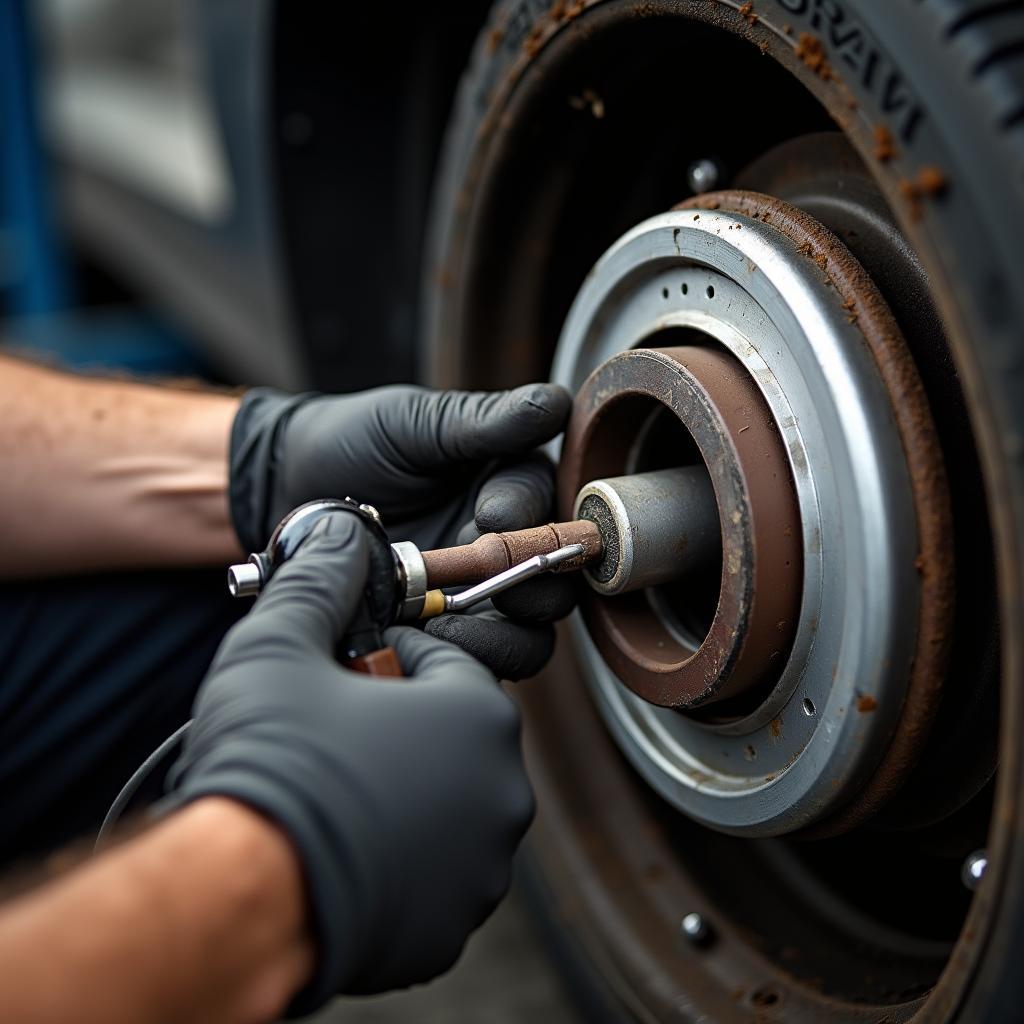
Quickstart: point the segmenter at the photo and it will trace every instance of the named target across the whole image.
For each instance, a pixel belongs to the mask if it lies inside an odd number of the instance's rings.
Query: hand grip
[[[403,677],[403,672],[396,652],[393,647],[388,646],[351,659],[346,661],[346,666],[354,671],[365,673],[372,676],[387,677]]]

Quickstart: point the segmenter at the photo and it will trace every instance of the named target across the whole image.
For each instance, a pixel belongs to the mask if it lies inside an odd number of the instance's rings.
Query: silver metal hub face
[[[801,515],[804,565],[802,605],[790,657],[769,697],[743,718],[717,722],[650,705],[624,686],[606,666],[578,616],[572,625],[575,642],[595,700],[616,741],[647,781],[678,809],[712,827],[739,834],[767,836],[788,833],[822,819],[853,796],[876,768],[901,713],[915,644],[920,590],[914,563],[918,540],[911,483],[889,397],[864,339],[822,270],[786,236],[750,217],[718,210],[682,209],[651,218],[626,234],[599,260],[579,292],[563,328],[554,362],[553,379],[575,392],[592,370],[619,351],[656,346],[668,330],[687,329],[689,344],[721,345],[741,361],[763,394],[787,448]]]

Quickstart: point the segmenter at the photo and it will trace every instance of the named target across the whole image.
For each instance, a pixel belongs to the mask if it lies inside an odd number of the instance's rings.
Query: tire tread
[[[939,18],[941,35],[954,57],[954,65],[964,68],[967,87],[975,90],[984,108],[990,112],[993,128],[1013,154],[1018,188],[1024,190],[1024,0],[940,0],[934,6]]]

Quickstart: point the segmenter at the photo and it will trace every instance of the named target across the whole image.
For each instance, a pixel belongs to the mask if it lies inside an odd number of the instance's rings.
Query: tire
[[[683,171],[691,160],[711,153],[735,173],[794,136],[838,129],[857,154],[922,269],[926,298],[899,295],[910,278],[862,260],[900,320],[930,399],[950,472],[955,518],[994,549],[992,577],[958,568],[958,675],[985,675],[988,656],[999,685],[999,768],[993,788],[985,883],[962,910],[956,947],[935,976],[922,971],[920,985],[866,993],[809,976],[751,984],[766,959],[784,963],[789,939],[764,935],[792,911],[777,895],[741,881],[754,840],[720,840],[671,811],[631,772],[593,710],[566,642],[545,678],[524,689],[528,751],[541,805],[530,854],[548,920],[578,975],[582,965],[612,1020],[820,1019],[824,997],[837,1019],[1008,1021],[1024,1018],[1024,977],[1017,966],[1024,943],[1024,744],[1024,654],[1020,627],[1024,614],[1024,8],[1001,0],[941,0],[885,4],[864,0],[795,0],[553,3],[520,1],[495,5],[458,92],[435,194],[424,288],[430,322],[423,348],[436,386],[504,387],[547,375],[561,326],[590,267],[621,233],[688,194]],[[686,946],[676,924],[688,907],[713,905],[723,894],[707,887],[712,860],[733,865],[734,898],[748,901],[716,945],[721,961]],[[935,733],[956,748],[959,690],[950,690]],[[906,782],[906,793],[925,794],[925,768]],[[929,330],[923,308],[934,306],[939,321]],[[815,944],[817,933],[806,931],[792,941]]]

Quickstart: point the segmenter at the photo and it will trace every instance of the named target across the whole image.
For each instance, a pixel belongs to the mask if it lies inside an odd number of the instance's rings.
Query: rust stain
[[[827,258],[824,252],[815,250],[810,241],[804,241],[798,248],[798,253],[812,258],[821,271],[827,271]],[[767,220],[766,216],[762,219]]]
[[[874,127],[874,155],[876,159],[883,163],[895,158],[898,154],[893,135],[886,125],[880,124]]]
[[[938,196],[945,192],[948,182],[942,171],[935,166],[924,166],[919,172],[917,179],[918,186],[925,196]]]
[[[752,0],[748,0],[738,8],[738,12],[752,27],[759,20],[758,15],[754,12]]]
[[[802,748],[790,754],[783,766],[782,771],[788,770],[798,759],[802,752]]]
[[[857,710],[862,713],[867,713],[872,712],[877,709],[878,704],[877,700],[873,697],[869,695],[859,695],[856,702]]]
[[[772,739],[780,739],[782,732],[782,722],[780,716],[777,716],[769,722],[769,731]]]
[[[808,32],[801,32],[798,37],[796,56],[813,72],[826,81],[830,80],[834,75],[826,57],[825,49],[820,39]]]
[[[948,486],[927,398],[913,362],[892,315],[864,270],[811,217],[780,201],[736,190],[687,199],[687,206],[703,207],[712,200],[721,208],[767,222],[771,213],[772,227],[788,237],[802,253],[827,252],[827,276],[866,342],[893,401],[893,409],[910,471],[920,539],[921,605],[919,610],[917,643],[902,713],[888,749],[875,774],[849,806],[827,820],[803,831],[804,837],[838,835],[869,817],[897,790],[918,757],[938,705],[949,652],[954,596],[950,537],[951,525]],[[931,168],[914,179],[912,195],[918,204],[923,196],[937,195],[948,187],[942,171]],[[863,713],[875,709],[874,697],[855,705]]]
[[[939,168],[932,166],[926,166],[921,168],[913,179],[904,179],[899,182],[899,191],[908,204],[912,219],[916,220],[920,218],[923,210],[923,200],[931,198],[937,198],[946,192],[948,188],[948,180],[943,172]]]
[[[536,24],[524,40],[523,49],[528,58],[533,58],[540,51],[544,34],[544,27],[540,24]]]

